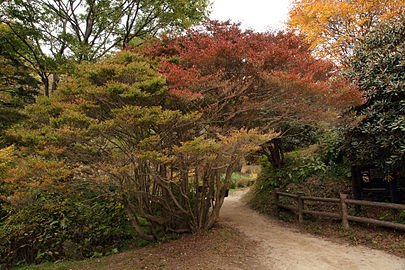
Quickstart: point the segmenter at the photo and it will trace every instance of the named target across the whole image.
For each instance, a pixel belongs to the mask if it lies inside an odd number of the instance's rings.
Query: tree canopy
[[[403,13],[405,9],[405,2],[401,0],[378,0],[374,1],[364,0],[347,1],[335,0],[293,0],[293,7],[290,12],[290,18],[288,22],[290,28],[298,30],[300,33],[305,34],[313,49],[314,47],[318,55],[336,60],[342,60],[343,56],[351,54],[354,42],[358,41],[360,37],[364,35],[380,22]]]
[[[30,59],[29,63],[39,72],[47,94],[49,86],[48,73],[56,73],[59,66],[68,62],[93,61],[105,55],[116,48],[123,47],[135,38],[142,38],[153,35],[164,30],[183,29],[204,19],[207,14],[208,0],[187,1],[181,0],[168,1],[164,0],[149,1],[127,0],[93,0],[89,1],[71,0],[34,0],[30,1],[18,0],[4,1],[1,6],[1,21],[9,27],[15,38],[20,39],[25,46]],[[11,43],[12,39],[7,40]]]
[[[360,163],[370,163],[384,168],[386,172],[391,174],[403,170],[405,163],[405,83],[405,17],[403,16],[382,23],[359,41],[354,48],[353,56],[348,59],[349,67],[346,74],[357,83],[359,90],[363,93],[365,100],[364,104],[356,108],[355,126],[349,131],[347,137],[349,152],[353,161]]]
[[[148,240],[158,239],[157,230],[162,227],[166,230],[177,232],[193,232],[211,227],[217,220],[231,176],[245,155],[277,134],[260,135],[255,129],[250,131],[221,127],[206,120],[205,114],[196,110],[183,111],[176,109],[175,100],[168,96],[165,78],[157,72],[155,64],[143,56],[126,50],[96,64],[80,64],[72,77],[63,83],[51,99],[44,98],[36,104],[26,107],[27,120],[13,128],[11,134],[17,139],[18,145],[27,147],[20,150],[32,157],[22,159],[23,164],[18,171],[11,169],[6,181],[17,186],[21,192],[31,188],[52,188],[75,179],[87,179],[98,189],[123,205],[131,223],[140,236]],[[144,232],[142,220],[146,220],[151,231],[150,235]]]
[[[23,46],[19,40],[13,39],[12,34],[4,24],[0,24],[0,146],[3,146],[4,132],[6,129],[17,121],[20,120],[22,115],[17,110],[22,108],[22,107],[35,101],[35,97],[39,92],[39,83],[33,75],[33,71],[25,65],[25,59],[15,52],[14,48],[22,48]],[[6,41],[8,40],[13,40],[12,45]]]
[[[140,52],[160,59],[160,69],[167,77],[170,95],[180,97],[187,96],[195,107],[208,112],[213,122],[236,127],[259,128],[264,131],[277,130],[285,137],[292,131],[293,127],[311,125],[318,121],[335,119],[337,114],[360,102],[358,92],[347,84],[344,79],[338,77],[334,65],[330,62],[317,59],[311,55],[308,44],[302,36],[298,36],[290,32],[268,33],[256,33],[252,31],[242,31],[237,24],[209,21],[202,27],[191,30],[181,35],[166,36],[163,40],[144,45]],[[269,154],[274,160],[274,164],[278,166],[281,158],[273,146],[269,145]]]
[[[390,129],[389,139],[375,130],[367,148],[373,150],[372,159],[383,148],[391,149],[402,140],[401,111],[395,111],[403,86],[402,53],[403,31],[398,29],[399,20],[389,27],[395,34],[377,40],[379,30],[356,47],[347,79],[341,75],[336,62],[315,57],[313,45],[304,36],[288,31],[258,33],[251,30],[242,30],[239,24],[207,20],[201,25],[183,30],[206,17],[209,0],[143,0],[13,0],[1,3],[0,46],[0,107],[0,118],[6,107],[14,106],[13,110],[22,121],[8,120],[11,124],[4,125],[9,143],[0,152],[0,225],[6,228],[0,235],[8,240],[0,243],[0,255],[9,267],[19,261],[38,262],[48,259],[55,260],[69,256],[65,246],[76,242],[87,257],[94,256],[105,236],[111,241],[118,241],[132,232],[149,241],[157,240],[166,232],[194,232],[211,228],[216,222],[233,174],[251,153],[265,154],[275,172],[280,170],[285,161],[284,153],[307,143],[305,136],[322,124],[333,125],[339,121],[339,116],[356,106],[357,124],[352,130],[352,145],[361,145],[357,140],[373,128]],[[393,169],[403,163],[403,150],[386,150],[383,154],[391,153],[388,162]],[[367,102],[361,106],[362,100],[359,90],[348,81],[357,79]],[[369,108],[381,121],[377,124],[367,120]],[[39,79],[43,85],[45,96],[35,97]],[[384,92],[384,102],[377,101],[377,91]],[[59,89],[50,95],[51,83]],[[325,165],[318,157],[312,164]],[[367,42],[383,44],[368,48]],[[116,234],[116,228],[126,228]],[[384,108],[389,102],[394,107]],[[126,226],[133,228],[128,234]]]

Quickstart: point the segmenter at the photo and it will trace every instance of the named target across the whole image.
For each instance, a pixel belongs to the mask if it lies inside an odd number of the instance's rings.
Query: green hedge
[[[132,243],[142,246],[145,242],[137,238],[135,233],[129,224],[123,208],[117,203],[103,197],[97,197],[87,190],[82,190],[81,194],[69,194],[45,193],[33,194],[33,201],[18,209],[7,210],[7,205],[3,204],[3,208],[8,214],[0,224],[0,263],[8,266],[15,265],[38,263],[63,259],[76,259],[106,255],[117,252]]]

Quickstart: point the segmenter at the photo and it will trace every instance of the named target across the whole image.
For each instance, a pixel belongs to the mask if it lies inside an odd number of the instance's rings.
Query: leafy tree
[[[145,44],[140,52],[160,59],[160,69],[167,77],[170,94],[174,97],[181,97],[178,101],[184,100],[184,96],[188,96],[188,105],[178,107],[184,109],[191,105],[205,112],[212,122],[227,126],[254,128],[258,127],[264,131],[276,130],[282,133],[280,137],[265,145],[263,150],[275,167],[279,167],[283,161],[283,141],[304,126],[313,125],[320,120],[329,121],[335,118],[337,114],[359,101],[358,93],[347,85],[344,80],[335,76],[333,63],[313,58],[308,44],[303,38],[290,32],[268,33],[256,33],[252,31],[242,31],[237,24],[208,21],[203,28],[193,29],[184,34],[167,36],[160,41]]]
[[[217,220],[231,176],[246,153],[256,149],[257,145],[271,138],[274,134],[264,136],[253,130],[249,131],[221,128],[208,122],[204,112],[175,110],[173,104],[184,104],[167,95],[166,79],[157,72],[155,64],[144,57],[129,51],[125,51],[95,64],[83,64],[78,67],[72,78],[66,80],[51,99],[40,99],[38,103],[27,107],[26,111],[30,118],[15,128],[11,132],[25,148],[35,155],[35,160],[44,160],[50,167],[40,166],[45,172],[32,174],[39,171],[37,166],[18,166],[21,170],[16,174],[9,176],[8,181],[15,183],[20,187],[33,185],[40,186],[62,182],[66,179],[84,178],[92,181],[101,191],[120,203],[124,208],[133,227],[142,238],[152,240],[159,237],[157,232],[159,228],[175,232],[193,232],[211,227]],[[144,225],[150,229],[150,234],[145,233]],[[63,170],[56,167],[69,169],[65,175]]]
[[[14,52],[10,44],[6,42],[7,38],[11,40],[13,38],[10,32],[4,24],[0,24],[0,146],[3,146],[3,132],[11,125],[21,119],[22,115],[17,111],[22,107],[35,101],[34,97],[38,94],[39,87],[39,83],[32,75],[32,71],[24,63],[24,59]],[[13,40],[13,46],[16,48],[21,48],[22,44],[17,40]]]
[[[38,81],[32,76],[32,72],[24,63],[24,59],[14,52],[10,44],[5,40],[14,38],[10,32],[4,24],[0,24],[0,59],[1,63],[0,70],[0,88],[1,96],[0,103],[2,107],[19,107],[33,102],[38,89]],[[23,45],[17,39],[12,41],[13,46],[21,48]]]
[[[50,86],[49,73],[54,74],[54,83],[58,81],[57,73],[59,65],[69,62],[93,61],[105,55],[118,47],[122,47],[135,38],[142,38],[155,35],[161,30],[174,29],[181,29],[200,21],[205,17],[208,4],[207,0],[188,1],[182,0],[155,0],[151,1],[129,0],[91,0],[87,1],[73,0],[13,0],[2,3],[1,19],[3,23],[7,24],[14,34],[14,38],[20,39],[25,46],[30,55],[29,62],[39,75],[45,88],[45,94],[48,95]]]
[[[355,109],[355,125],[348,132],[346,136],[348,151],[352,160],[359,163],[374,164],[384,168],[386,172],[391,174],[403,170],[405,163],[405,84],[405,71],[404,67],[405,59],[405,17],[402,16],[382,23],[363,38],[355,45],[353,56],[348,59],[349,67],[347,71],[348,76],[356,82],[365,99],[365,103]]]
[[[20,148],[11,146],[0,150],[0,239],[0,263],[5,267],[11,267],[17,264],[30,264],[63,259],[78,259],[109,254],[116,252],[128,246],[140,245],[146,242],[138,237],[128,221],[125,211],[120,203],[100,194],[86,179],[72,179],[72,171],[66,162],[56,159],[57,149],[29,153]]]
[[[357,0],[353,1],[343,0],[294,0],[293,7],[290,12],[290,18],[287,24],[293,29],[295,29],[304,34],[311,44],[311,47],[316,49],[316,53],[322,56],[326,56],[336,60],[342,60],[342,57],[351,53],[354,44],[362,36],[370,31],[376,24],[389,18],[395,17],[404,12],[405,6],[405,2],[401,0],[376,0],[372,1],[366,0]]]

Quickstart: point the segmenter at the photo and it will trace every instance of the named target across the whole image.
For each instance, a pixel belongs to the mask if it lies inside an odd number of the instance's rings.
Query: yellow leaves
[[[255,129],[250,130],[244,129],[238,130],[232,130],[228,136],[219,136],[219,138],[224,145],[224,151],[229,155],[243,155],[250,152],[257,151],[260,147],[260,145],[271,140],[272,139],[280,135],[280,133],[271,132],[266,134],[262,134]]]
[[[360,36],[369,31],[371,27],[380,21],[397,16],[405,11],[405,1],[401,0],[357,0],[353,1],[343,0],[294,0],[288,23],[290,29],[297,30],[305,35],[318,55],[327,57],[338,60],[350,51],[351,46]]]
[[[174,147],[174,150],[177,156],[185,161],[195,163],[201,166],[206,163],[214,163],[210,166],[217,167],[226,166],[243,157],[246,153],[258,150],[260,145],[274,138],[280,134],[277,133],[262,134],[256,130],[251,130],[241,129],[239,130],[234,130],[225,136],[218,134],[216,139],[212,138],[205,138],[202,136],[194,139],[190,141],[184,142],[179,146]]]
[[[49,187],[58,188],[62,181],[69,177],[71,174],[71,170],[65,165],[64,161],[50,160],[34,156],[26,156],[22,155],[21,157],[13,155],[11,160],[13,164],[6,169],[3,180],[19,189],[30,188],[41,188],[46,186]],[[51,151],[58,151],[61,149],[51,149]]]
[[[190,141],[184,142],[181,143],[181,146],[174,146],[174,151],[180,153],[196,153],[201,154],[205,152],[209,152],[217,150],[221,147],[220,146],[214,139],[206,139],[202,136],[194,139]]]
[[[144,151],[141,153],[139,153],[138,157],[141,159],[158,162],[159,163],[163,164],[167,164],[174,161],[174,157],[172,156],[165,155],[164,153],[157,151],[153,151],[153,150],[151,151]]]
[[[45,157],[54,156],[61,154],[66,150],[66,147],[58,147],[51,145],[47,146],[42,147],[44,148],[38,149],[36,151],[36,153]]]
[[[248,130],[244,128],[243,128],[239,130],[234,130],[230,132],[228,136],[224,136],[218,135],[219,138],[223,143],[232,145],[233,144],[250,144],[259,145],[272,139],[278,136],[279,136],[280,133],[270,132],[272,133],[263,134],[259,132],[255,129]]]
[[[159,134],[155,135],[151,130],[150,133],[154,135],[152,135],[142,140],[139,144],[140,147],[144,149],[147,149],[156,147],[160,144],[162,139],[160,135]]]
[[[14,152],[14,145],[11,145],[11,146],[4,148],[0,149],[0,162],[6,161],[10,159]]]
[[[10,165],[12,158],[14,154],[14,145],[11,145],[11,146],[1,149],[0,150],[0,177],[2,177],[5,172]]]

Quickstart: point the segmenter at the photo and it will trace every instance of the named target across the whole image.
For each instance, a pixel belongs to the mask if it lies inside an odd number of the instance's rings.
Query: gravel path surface
[[[220,222],[235,227],[247,236],[251,240],[258,242],[257,253],[257,265],[252,265],[252,269],[292,270],[321,269],[364,270],[405,270],[405,260],[386,253],[382,251],[370,249],[366,247],[337,244],[314,236],[293,231],[292,229],[284,227],[278,221],[266,216],[260,214],[250,209],[242,199],[248,190],[233,191],[226,200],[221,210]]]

